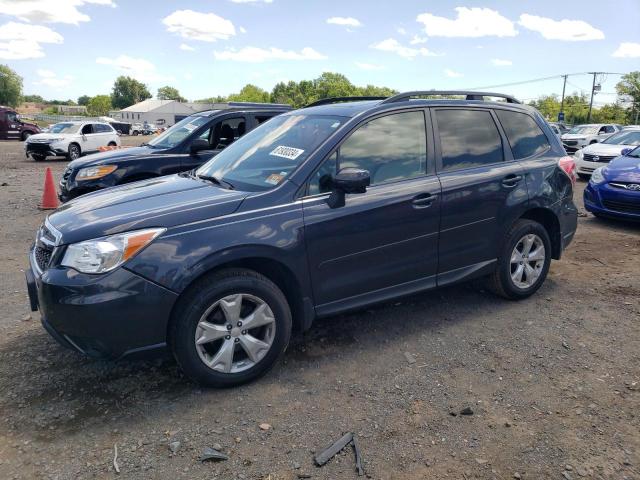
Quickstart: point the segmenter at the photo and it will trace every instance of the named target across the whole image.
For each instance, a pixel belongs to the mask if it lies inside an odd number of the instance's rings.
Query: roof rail
[[[388,98],[383,96],[347,96],[343,97],[333,97],[322,99],[307,105],[302,108],[307,108],[317,106],[337,103],[344,102],[359,101],[372,100],[384,100]]]
[[[230,108],[272,108],[292,108],[291,105],[286,104],[270,103],[248,102],[241,102],[232,101],[228,102],[221,102],[226,105]]]
[[[449,91],[428,90],[424,91],[414,91],[397,94],[384,100],[381,104],[395,103],[409,100],[413,97],[428,96],[464,95],[467,100],[475,100],[484,101],[484,97],[497,97],[506,99],[507,103],[513,103],[518,104],[522,103],[512,96],[499,93],[467,91]]]

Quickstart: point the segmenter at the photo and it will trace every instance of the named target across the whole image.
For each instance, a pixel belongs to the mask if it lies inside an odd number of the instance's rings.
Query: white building
[[[181,119],[194,113],[215,108],[216,104],[183,103],[173,100],[166,100],[148,99],[121,110],[110,112],[110,116],[119,121],[131,123],[142,123],[146,122],[163,127],[168,127],[173,125]]]

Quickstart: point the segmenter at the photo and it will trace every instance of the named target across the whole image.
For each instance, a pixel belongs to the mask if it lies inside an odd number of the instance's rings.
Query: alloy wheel
[[[203,363],[213,370],[224,373],[236,373],[244,371],[254,366],[261,361],[271,348],[275,337],[276,324],[274,315],[268,304],[262,299],[253,295],[241,293],[226,296],[212,304],[201,317],[197,325],[194,339],[197,352]]]
[[[513,249],[510,261],[510,272],[511,278],[515,286],[521,289],[526,289],[534,285],[540,276],[544,267],[546,255],[544,244],[541,238],[535,234],[527,234],[518,241]]]

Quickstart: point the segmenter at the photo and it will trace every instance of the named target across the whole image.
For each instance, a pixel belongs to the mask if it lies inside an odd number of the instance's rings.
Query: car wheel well
[[[250,257],[232,261],[219,265],[214,268],[203,273],[192,281],[182,292],[181,296],[204,277],[222,269],[239,268],[251,270],[260,274],[272,281],[283,293],[289,305],[292,314],[294,331],[304,330],[305,306],[300,294],[301,290],[301,286],[293,273],[287,266],[273,259],[262,257]]]
[[[543,208],[534,208],[524,213],[520,218],[532,220],[542,225],[548,233],[551,241],[552,249],[552,259],[560,259],[562,249],[560,224],[556,215],[550,210]]]

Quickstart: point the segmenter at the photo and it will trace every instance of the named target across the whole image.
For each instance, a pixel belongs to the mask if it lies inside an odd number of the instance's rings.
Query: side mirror
[[[625,148],[621,150],[621,155],[624,156],[628,155],[628,154],[635,149],[631,148]]]
[[[370,173],[366,170],[348,167],[340,170],[336,175],[332,181],[332,190],[327,202],[330,208],[337,208],[345,205],[345,194],[350,194],[365,193],[367,188],[370,184]]]
[[[209,150],[211,149],[208,141],[203,139],[196,139],[191,143],[190,148],[190,155],[194,155],[201,151]]]

